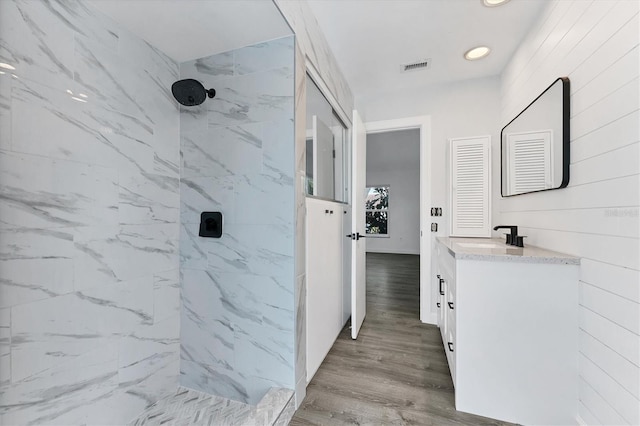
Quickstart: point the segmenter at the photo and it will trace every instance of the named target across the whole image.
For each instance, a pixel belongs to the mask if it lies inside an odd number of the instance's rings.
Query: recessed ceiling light
[[[0,68],[6,69],[9,70],[15,70],[16,68],[11,65],[4,63],[0,62]]]
[[[485,6],[490,7],[492,7],[499,6],[508,2],[510,0],[482,0],[482,2]]]
[[[464,58],[471,61],[480,59],[486,56],[490,53],[490,48],[486,46],[479,46],[473,48],[464,53]]]

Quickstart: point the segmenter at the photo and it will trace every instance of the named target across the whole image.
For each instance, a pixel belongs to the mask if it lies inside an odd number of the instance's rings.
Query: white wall
[[[501,81],[501,124],[505,124],[560,75],[571,79],[571,165],[569,186],[565,189],[500,199],[498,178],[493,181],[495,214],[503,223],[519,225],[529,244],[572,254],[582,258],[579,287],[580,307],[579,321],[580,347],[576,359],[580,372],[578,414],[586,424],[640,424],[640,328],[639,307],[640,297],[639,204],[639,107],[638,94],[639,56],[638,1],[551,1],[504,71]],[[494,165],[499,157],[498,140],[494,139]]]
[[[369,122],[430,114],[432,122],[431,145],[431,161],[429,165],[432,171],[432,206],[443,207],[443,216],[431,218],[434,222],[439,223],[439,235],[448,236],[448,205],[447,178],[448,174],[447,143],[449,138],[490,134],[494,140],[499,137],[498,121],[499,117],[499,77],[492,77],[410,90],[387,93],[382,92],[356,98],[356,103],[359,109],[363,111]],[[426,206],[428,213],[431,206]],[[499,168],[497,175],[499,180]]]
[[[419,219],[420,177],[420,136],[418,128],[401,131],[367,134],[367,186],[390,185],[389,237],[369,237],[366,242],[366,248],[368,252],[415,254],[420,254],[420,223]]]

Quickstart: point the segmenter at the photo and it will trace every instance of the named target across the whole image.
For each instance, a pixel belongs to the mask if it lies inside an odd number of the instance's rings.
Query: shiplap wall
[[[562,0],[550,2],[538,22],[518,49],[504,71],[501,80],[501,119],[503,127],[559,76],[568,76],[571,81],[571,176],[569,186],[565,189],[500,199],[499,180],[494,179],[494,215],[501,223],[519,225],[529,244],[580,256],[582,260],[579,288],[580,302],[579,390],[578,421],[588,424],[640,424],[640,318],[639,159],[639,26],[637,1]],[[494,142],[494,164],[499,164],[499,140]]]

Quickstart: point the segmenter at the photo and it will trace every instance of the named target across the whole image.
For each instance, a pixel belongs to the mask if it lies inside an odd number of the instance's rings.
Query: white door
[[[351,279],[352,269],[351,265],[352,261],[352,241],[344,236],[350,232],[352,225],[352,214],[350,205],[343,205],[343,232],[341,234],[343,238],[343,246],[342,250],[343,254],[343,308],[342,327],[346,324],[351,315]]]
[[[490,136],[480,136],[467,138],[450,139],[450,179],[451,227],[450,236],[461,237],[491,237],[490,222],[490,147],[491,143]]]
[[[364,123],[355,109],[353,113],[352,143],[353,157],[352,171],[353,175],[352,184],[352,231],[351,294],[351,327],[352,339],[356,339],[366,314],[366,275],[365,270],[366,266],[365,219],[366,162],[366,133]]]

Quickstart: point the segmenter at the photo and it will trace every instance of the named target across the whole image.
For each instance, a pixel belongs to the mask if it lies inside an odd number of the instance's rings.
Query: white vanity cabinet
[[[438,292],[438,321],[447,359],[449,365],[454,386],[456,385],[455,351],[456,345],[455,312],[455,260],[446,250],[442,250],[440,245],[437,250],[438,260],[437,272]]]
[[[579,259],[558,253],[535,248],[519,248],[508,246],[498,239],[439,238],[437,246],[438,321],[455,389],[455,402],[457,410],[522,424],[574,424],[577,414],[578,364],[578,289]]]

